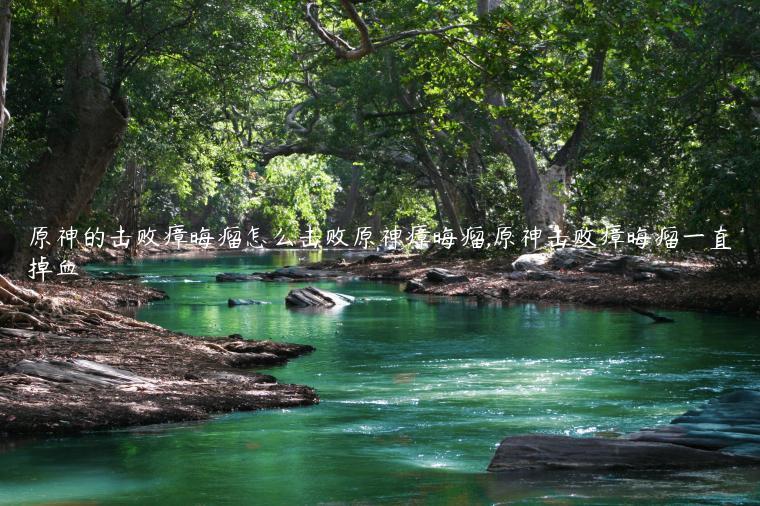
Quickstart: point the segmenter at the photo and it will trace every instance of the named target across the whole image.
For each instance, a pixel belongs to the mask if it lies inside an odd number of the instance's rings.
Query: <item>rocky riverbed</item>
[[[311,266],[316,270],[333,272],[339,271],[350,277],[406,284],[409,293],[450,296],[471,296],[493,301],[539,301],[577,303],[598,306],[643,307],[730,313],[760,318],[760,279],[727,277],[712,272],[712,265],[696,262],[664,262],[632,256],[592,255],[572,251],[558,254],[540,254],[487,260],[435,258],[416,255],[372,255],[355,262],[324,262]]]

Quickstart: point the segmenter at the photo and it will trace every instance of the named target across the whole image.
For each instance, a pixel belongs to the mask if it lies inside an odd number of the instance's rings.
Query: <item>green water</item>
[[[125,266],[96,266],[91,269],[143,273],[151,285],[166,290],[171,299],[140,308],[137,317],[175,330],[198,335],[241,334],[248,337],[314,344],[316,352],[269,371],[281,381],[308,384],[318,389],[322,403],[315,407],[226,415],[204,423],[158,426],[61,439],[7,443],[0,447],[0,504],[342,504],[346,503],[485,504],[499,503],[538,504],[760,504],[760,469],[722,470],[672,474],[594,474],[555,473],[504,477],[483,472],[499,440],[508,435],[537,432],[585,436],[607,431],[625,432],[663,422],[727,388],[760,388],[760,325],[752,319],[663,311],[677,320],[675,325],[653,325],[644,317],[625,311],[587,309],[553,305],[479,305],[470,301],[406,296],[397,285],[364,282],[318,283],[322,287],[363,298],[356,304],[336,312],[311,313],[286,310],[283,301],[287,291],[302,284],[272,283],[214,283],[218,272],[251,272],[307,260],[305,252],[278,252],[245,257],[228,256],[149,260]],[[269,305],[227,308],[229,297],[271,301]]]

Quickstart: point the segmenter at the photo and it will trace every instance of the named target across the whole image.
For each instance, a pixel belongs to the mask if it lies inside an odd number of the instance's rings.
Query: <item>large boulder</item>
[[[526,254],[520,255],[512,264],[513,271],[544,270],[551,258],[551,254],[547,253],[534,253],[530,254]]]
[[[519,436],[508,437],[502,441],[489,467],[489,471],[503,471],[564,468],[569,469],[687,469],[718,466],[749,465],[760,465],[760,391],[740,390],[716,398],[698,409],[689,411],[673,420],[670,424],[638,431],[619,439],[585,438],[545,435]]]
[[[355,298],[351,296],[322,290],[311,286],[304,288],[291,290],[286,297],[286,305],[293,307],[298,307],[302,308],[309,307],[320,307],[327,308],[338,307],[348,305],[354,302]]]
[[[672,420],[670,424],[639,431],[628,436],[630,440],[641,441],[672,443],[710,450],[716,450],[726,453],[748,455],[760,458],[760,391],[739,390],[714,399],[697,409],[691,410]]]
[[[760,464],[760,459],[702,450],[675,444],[633,441],[622,439],[582,438],[548,435],[509,436],[502,441],[488,467],[490,472],[562,469],[585,470],[619,470],[692,469],[710,467]]]

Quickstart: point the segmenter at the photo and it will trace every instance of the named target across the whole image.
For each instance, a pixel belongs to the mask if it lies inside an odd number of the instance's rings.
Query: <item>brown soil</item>
[[[424,280],[426,271],[437,267],[464,274],[470,279],[466,282],[442,284],[423,281],[423,288],[417,293],[447,296],[474,296],[478,298],[518,301],[539,301],[572,303],[602,306],[642,307],[721,312],[760,318],[760,280],[748,278],[740,279],[726,279],[711,272],[709,264],[681,262],[672,264],[684,272],[680,279],[637,282],[626,276],[614,274],[588,273],[577,271],[551,271],[560,279],[540,281],[514,281],[505,276],[512,271],[510,259],[482,260],[448,260],[412,255],[385,256],[382,262],[322,263],[317,267],[337,269],[361,278],[390,281]]]
[[[34,298],[30,289],[36,290],[37,299],[30,303],[10,300],[7,289],[0,306],[3,321],[0,325],[0,434],[11,436],[26,434],[54,434],[158,423],[206,419],[214,413],[309,405],[319,402],[314,389],[299,385],[278,384],[274,377],[250,370],[281,364],[294,357],[312,351],[313,347],[265,341],[246,340],[241,335],[224,338],[198,338],[176,333],[112,312],[115,307],[136,305],[166,297],[163,293],[143,286],[82,279],[67,283],[14,283],[18,296]],[[69,378],[56,379],[18,370],[20,364],[71,364],[74,359],[83,359],[118,368],[138,376],[139,380],[121,384],[99,384],[97,374],[93,383]],[[21,312],[33,318],[16,316]]]

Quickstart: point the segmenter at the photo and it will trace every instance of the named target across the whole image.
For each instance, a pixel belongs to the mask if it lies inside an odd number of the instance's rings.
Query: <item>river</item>
[[[317,252],[281,251],[256,254],[148,259],[131,264],[90,266],[92,271],[115,270],[147,276],[144,281],[169,293],[170,299],[141,307],[137,318],[190,334],[218,336],[239,333],[246,337],[312,344],[318,351],[267,371],[283,381],[316,387],[322,402],[315,407],[224,415],[207,422],[146,427],[73,437],[0,443],[0,504],[326,504],[347,503],[482,504],[503,503],[526,504],[756,504],[760,503],[760,469],[730,469],[668,474],[658,473],[577,475],[563,472],[505,477],[484,472],[499,441],[507,434],[547,433],[589,437],[629,431],[662,423],[728,388],[760,388],[760,327],[755,320],[718,315],[662,311],[677,321],[672,325],[657,325],[629,311],[540,304],[478,304],[471,300],[408,296],[397,285],[355,281],[318,283],[320,287],[357,296],[358,302],[339,311],[316,313],[285,309],[284,296],[298,284],[272,282],[215,283],[216,273],[260,271],[320,258]],[[250,298],[272,302],[266,305],[227,307],[227,298]]]

